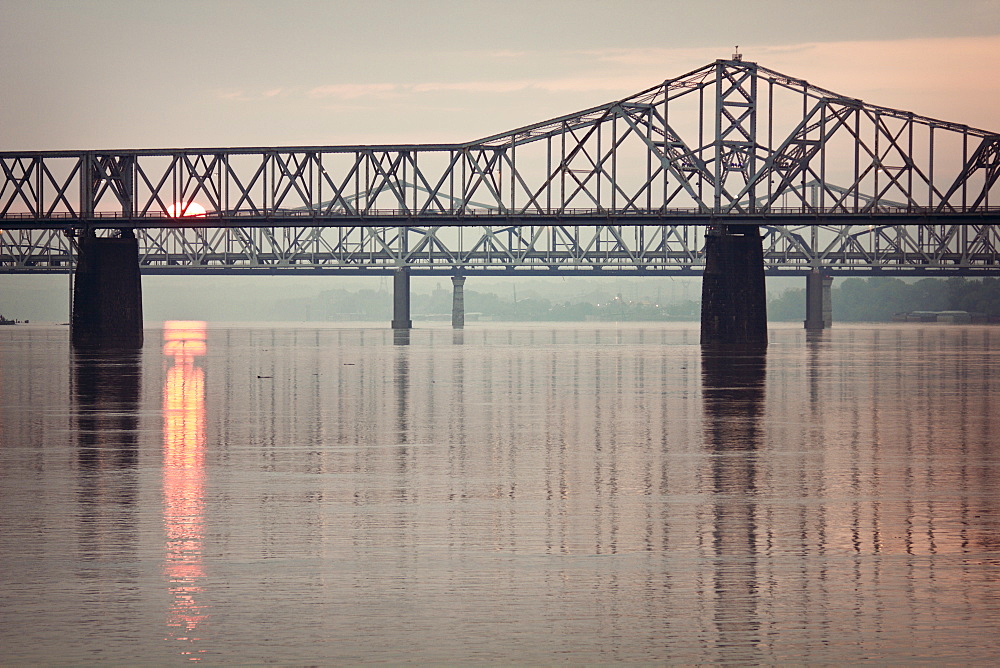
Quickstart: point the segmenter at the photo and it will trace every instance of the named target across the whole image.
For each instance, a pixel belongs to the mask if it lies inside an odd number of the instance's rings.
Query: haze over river
[[[970,326],[838,326],[816,337],[792,326],[773,328],[766,356],[702,354],[696,324],[475,325],[462,332],[430,327],[413,330],[405,343],[387,329],[344,326],[257,327],[171,323],[148,331],[139,355],[74,355],[65,327],[0,327],[0,664],[352,664],[364,662],[470,664],[912,662],[992,663],[1000,651],[1000,329]]]

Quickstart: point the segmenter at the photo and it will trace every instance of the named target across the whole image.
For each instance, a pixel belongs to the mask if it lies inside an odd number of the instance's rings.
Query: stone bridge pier
[[[464,292],[464,286],[466,281],[466,277],[461,275],[455,275],[451,277],[453,285],[452,324],[453,329],[459,330],[464,329],[465,319]]]
[[[814,269],[807,275],[806,290],[806,318],[804,322],[804,327],[809,330],[820,330],[830,328],[832,324],[832,289],[833,277],[822,273],[820,269]]]
[[[709,228],[705,238],[706,264],[702,287],[701,342],[703,346],[741,346],[757,348],[767,347],[766,297],[762,242],[759,227],[755,225],[717,225]]]
[[[78,239],[78,258],[73,289],[71,321],[71,343],[76,348],[137,349],[143,346],[141,282],[139,266],[138,243],[132,230],[124,229],[115,237],[96,237],[92,231],[84,232]]]
[[[393,274],[393,318],[391,324],[392,330],[410,330],[412,326],[410,303],[410,269],[406,267],[398,267]]]

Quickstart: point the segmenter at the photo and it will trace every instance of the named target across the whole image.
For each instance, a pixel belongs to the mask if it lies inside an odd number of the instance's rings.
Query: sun
[[[168,217],[182,217],[205,216],[207,212],[204,206],[194,201],[188,203],[182,202],[176,202],[170,205],[166,209],[166,213]]]

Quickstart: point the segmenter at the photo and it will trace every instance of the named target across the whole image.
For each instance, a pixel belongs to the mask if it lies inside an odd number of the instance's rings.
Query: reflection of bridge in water
[[[410,322],[403,296],[411,272],[460,276],[491,273],[563,275],[614,273],[677,275],[701,273],[712,262],[705,231],[719,238],[723,254],[731,237],[761,230],[764,267],[771,274],[808,275],[813,306],[823,303],[823,276],[852,274],[979,275],[1000,273],[996,182],[1000,172],[1000,135],[865,103],[741,60],[737,54],[615,102],[463,144],[2,153],[0,185],[0,272],[65,271],[79,262],[74,236],[134,231],[139,265],[145,273],[251,273],[396,274],[398,326]]]

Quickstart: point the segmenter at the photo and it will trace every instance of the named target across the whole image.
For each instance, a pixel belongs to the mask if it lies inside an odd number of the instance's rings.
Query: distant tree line
[[[699,302],[684,300],[662,305],[643,300],[627,300],[620,295],[601,298],[595,301],[553,300],[533,295],[515,299],[490,292],[480,292],[465,289],[465,307],[468,320],[483,319],[501,321],[636,321],[691,320],[699,318]],[[388,291],[335,289],[326,291],[313,298],[288,300],[279,306],[279,315],[285,319],[378,321],[390,319],[392,311],[392,295]],[[439,288],[429,293],[411,293],[411,313],[415,319],[434,317],[450,319],[453,295],[450,289]]]
[[[894,278],[836,279],[832,292],[834,320],[840,322],[889,321],[894,314],[915,311],[960,310],[1000,317],[1000,279],[930,278],[909,282]],[[549,299],[535,291],[516,299],[513,294],[504,295],[465,289],[466,319],[509,321],[694,321],[700,317],[700,303],[695,300],[676,299],[663,304],[654,303],[654,298],[628,299],[610,292],[569,299]],[[389,290],[362,289],[358,290],[334,289],[309,297],[287,299],[276,305],[274,314],[277,319],[300,320],[386,321],[392,318],[392,296]],[[450,285],[428,292],[414,292],[411,296],[411,312],[415,319],[450,318],[452,301]],[[790,289],[771,299],[768,305],[768,318],[774,321],[802,321],[805,316],[805,289]]]
[[[945,279],[925,278],[912,283],[894,278],[871,277],[866,279],[856,278],[836,280],[831,295],[835,322],[874,322],[889,321],[894,314],[915,311],[943,311],[950,310],[974,312],[996,317],[1000,315],[1000,278],[969,279],[957,277]],[[783,321],[802,320],[805,316],[805,289],[792,289],[769,301],[768,316],[770,320]]]

